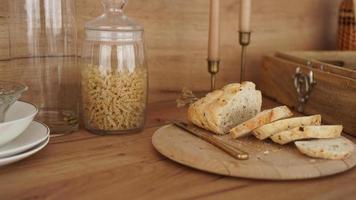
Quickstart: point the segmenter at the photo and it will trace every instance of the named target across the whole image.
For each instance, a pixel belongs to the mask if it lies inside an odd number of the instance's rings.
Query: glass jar
[[[125,0],[102,0],[102,4],[104,8],[104,13],[95,19],[87,23],[85,28],[86,38],[83,49],[81,68],[82,108],[84,124],[86,129],[94,133],[101,134],[113,134],[137,132],[143,129],[145,121],[147,99],[148,77],[143,36],[143,27],[139,25],[125,15],[122,10],[127,1]]]
[[[9,0],[9,11],[10,15],[9,19],[10,41],[10,68],[0,75],[2,80],[15,80],[23,83],[28,86],[29,90],[23,96],[23,100],[28,101],[37,105],[39,109],[39,113],[36,119],[47,124],[50,127],[52,135],[61,135],[78,130],[79,97],[80,83],[80,72],[77,63],[77,35],[75,11],[75,1],[61,0]]]

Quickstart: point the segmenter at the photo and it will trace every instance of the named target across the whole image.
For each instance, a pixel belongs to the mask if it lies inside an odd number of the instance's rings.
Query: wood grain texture
[[[67,136],[52,139],[49,145],[37,154],[27,159],[9,166],[0,168],[0,192],[2,200],[13,199],[142,199],[230,199],[238,197],[242,199],[269,199],[273,200],[296,199],[355,199],[356,195],[354,183],[356,179],[356,169],[336,176],[311,180],[282,182],[278,181],[258,181],[214,175],[185,167],[167,159],[155,151],[151,143],[152,134],[169,120],[176,119],[185,119],[186,109],[177,109],[174,102],[161,102],[149,105],[149,111],[147,127],[142,133],[117,136],[102,137],[90,134],[84,130]],[[271,108],[279,105],[270,100],[264,98],[264,108]]]
[[[331,61],[335,60],[338,61],[342,61],[344,65],[343,67],[347,68],[356,69],[356,64],[355,51],[306,51],[296,51],[292,52],[289,52],[291,55],[304,58],[307,59],[312,59],[321,61]]]
[[[356,80],[354,79],[345,77],[322,71],[318,69],[313,69],[315,79],[317,83],[312,92],[309,100],[305,106],[304,112],[307,114],[321,114],[323,122],[330,124],[340,124],[344,126],[344,131],[355,136],[356,126],[355,120],[356,118]],[[297,97],[297,93],[294,86],[293,77],[297,67],[300,67],[303,73],[309,73],[310,68],[300,64],[271,56],[266,56],[264,59],[264,64],[261,68],[261,76],[259,84],[264,95],[275,99],[280,102],[292,107],[296,108],[298,104]]]
[[[351,78],[356,80],[356,52],[350,51],[303,51],[299,52],[277,52],[275,56],[281,58],[294,62],[304,65],[310,64],[314,68],[322,69],[323,71],[332,73]],[[334,65],[336,64],[342,64],[340,65]]]
[[[221,139],[238,148],[249,153],[250,157],[248,160],[238,160],[233,157],[201,139],[173,125],[168,125],[161,128],[155,132],[152,138],[152,142],[155,148],[161,153],[167,157],[181,164],[205,171],[227,176],[267,180],[297,180],[314,178],[332,175],[346,171],[352,168],[356,165],[356,147],[349,158],[341,160],[335,160],[313,159],[301,154],[293,144],[282,146],[269,141],[260,141],[252,136],[234,140],[229,136],[220,136]]]
[[[127,14],[145,26],[145,35],[147,47],[148,62],[150,70],[150,101],[153,102],[171,99],[175,99],[183,86],[189,87],[195,91],[208,91],[210,82],[206,64],[208,32],[208,0],[181,1],[177,0],[130,0],[126,10]],[[332,49],[336,46],[336,37],[338,6],[341,0],[326,1],[322,0],[302,0],[296,1],[274,0],[259,0],[253,2],[252,15],[252,44],[248,47],[247,70],[247,79],[256,80],[260,74],[257,67],[262,64],[261,55],[279,50]],[[221,53],[222,57],[221,70],[218,76],[218,88],[230,82],[237,82],[239,77],[240,49],[238,42],[238,24],[239,0],[223,0],[221,4]],[[101,13],[100,1],[94,0],[76,0],[78,17],[79,42],[81,47],[84,34],[84,23]],[[8,58],[8,49],[7,0],[0,0],[0,60]]]

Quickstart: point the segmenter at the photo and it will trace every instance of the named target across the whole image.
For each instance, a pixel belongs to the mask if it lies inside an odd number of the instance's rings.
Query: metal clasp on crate
[[[309,71],[309,73],[307,74],[305,74],[302,72],[300,67],[299,66],[296,70],[296,72],[293,78],[294,80],[294,85],[296,89],[298,96],[298,100],[297,98],[298,104],[298,110],[299,112],[303,112],[304,111],[304,107],[308,100],[313,89],[316,84],[316,80],[315,82],[313,71]]]

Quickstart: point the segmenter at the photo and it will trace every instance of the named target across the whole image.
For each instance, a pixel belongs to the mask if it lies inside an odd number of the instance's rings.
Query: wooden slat
[[[316,52],[277,52],[275,57],[279,57],[291,61],[304,65],[310,64],[312,68],[317,68],[323,71],[332,73],[351,78],[356,80],[356,57],[355,59],[356,52],[346,51],[320,51]],[[335,65],[337,63],[342,63],[342,66]],[[333,61],[335,64],[331,64]]]

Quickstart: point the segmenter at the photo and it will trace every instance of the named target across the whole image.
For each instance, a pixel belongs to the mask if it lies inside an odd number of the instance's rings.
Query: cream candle
[[[240,13],[240,32],[250,32],[251,30],[250,26],[251,10],[251,0],[241,0]]]
[[[219,56],[220,36],[220,0],[210,0],[210,8],[209,27],[209,33],[208,52],[208,59],[213,61],[217,61],[219,60]]]

